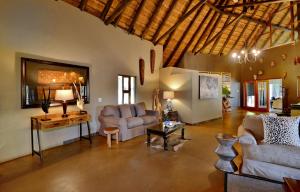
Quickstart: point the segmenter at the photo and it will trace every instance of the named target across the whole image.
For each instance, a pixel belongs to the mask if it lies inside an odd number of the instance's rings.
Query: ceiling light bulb
[[[236,56],[240,59],[241,56],[240,55]]]
[[[245,51],[243,50],[242,49],[241,54],[245,54]]]
[[[258,49],[257,54],[257,55],[261,53],[260,52]]]
[[[253,49],[252,52],[254,54],[256,54],[257,53],[256,49]]]
[[[237,53],[233,53],[232,56],[234,58],[238,57],[237,56]]]

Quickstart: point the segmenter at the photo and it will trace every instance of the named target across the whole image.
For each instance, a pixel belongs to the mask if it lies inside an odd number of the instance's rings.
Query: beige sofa
[[[100,135],[105,135],[103,131],[104,127],[117,127],[120,129],[119,138],[120,141],[125,141],[138,136],[146,134],[146,128],[150,127],[159,123],[159,115],[156,111],[150,110],[145,110],[145,103],[137,103],[139,104],[121,105],[108,105],[104,107],[99,116],[100,127],[99,132]]]
[[[266,144],[261,142],[264,138],[263,121],[260,116],[246,116],[238,130],[239,141],[242,145],[243,161],[241,172],[245,174],[253,175],[270,179],[283,182],[283,177],[293,178],[296,179],[300,179],[300,147],[284,145]]]

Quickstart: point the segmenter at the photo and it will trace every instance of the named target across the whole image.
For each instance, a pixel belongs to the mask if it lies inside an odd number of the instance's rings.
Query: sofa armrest
[[[238,129],[239,143],[244,144],[253,145],[257,145],[257,142],[253,134],[248,131],[241,126]]]

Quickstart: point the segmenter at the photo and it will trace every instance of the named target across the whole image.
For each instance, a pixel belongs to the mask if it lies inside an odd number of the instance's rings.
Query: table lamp
[[[72,89],[67,89],[65,90],[56,90],[55,96],[55,100],[58,101],[62,101],[63,107],[63,113],[62,117],[68,117],[67,113],[66,115],[67,109],[67,101],[75,99],[74,98]]]
[[[167,100],[167,104],[166,107],[168,111],[173,111],[172,99],[174,98],[174,91],[164,91],[163,94],[163,99],[166,99]]]

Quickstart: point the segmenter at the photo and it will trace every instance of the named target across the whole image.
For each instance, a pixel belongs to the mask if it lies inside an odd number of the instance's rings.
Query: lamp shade
[[[72,100],[74,99],[73,92],[71,89],[66,89],[68,90],[56,90],[55,96],[55,100],[59,101],[63,101]]]
[[[163,99],[173,99],[174,97],[174,91],[164,91],[163,94]]]

